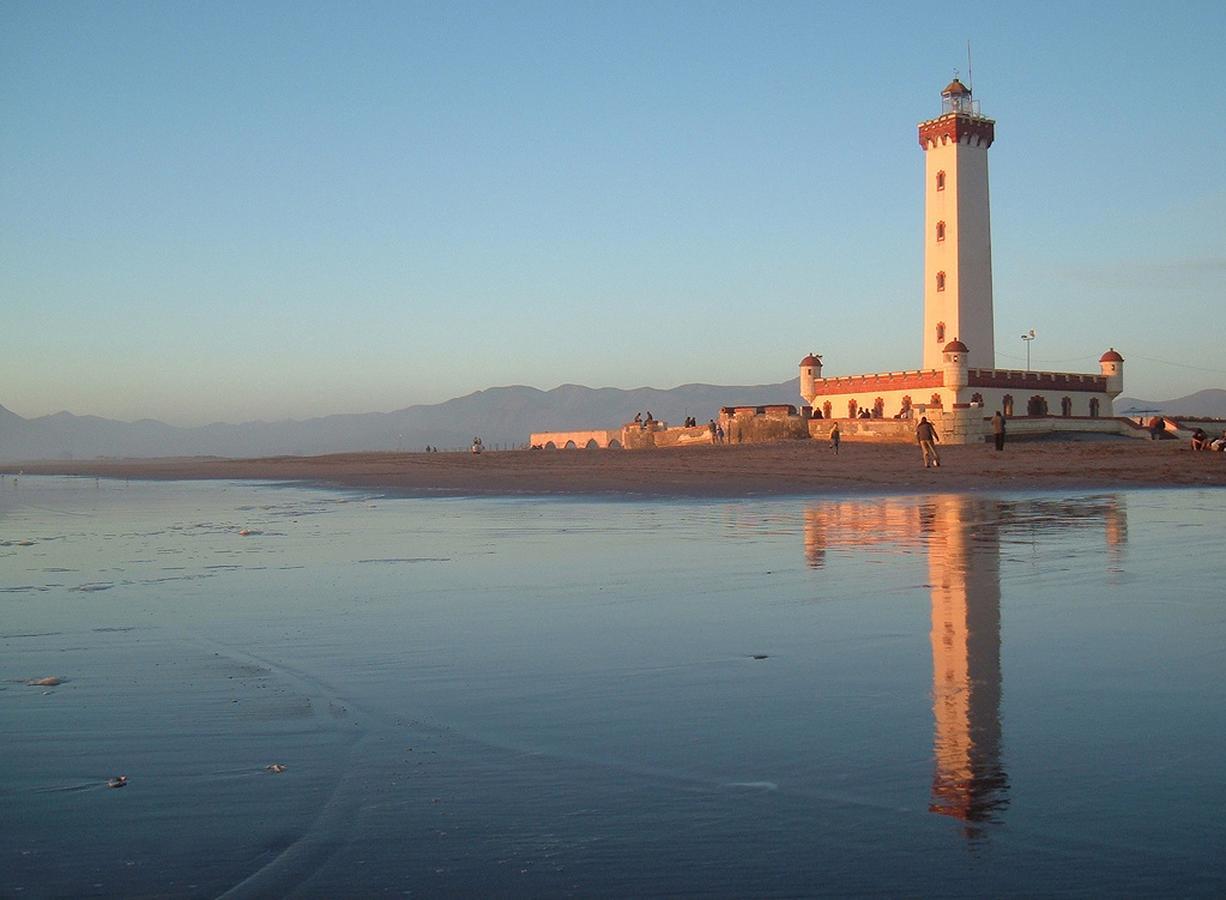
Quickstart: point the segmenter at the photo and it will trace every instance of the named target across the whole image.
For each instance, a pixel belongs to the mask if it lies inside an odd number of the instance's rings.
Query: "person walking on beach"
[[[1006,429],[1006,424],[1005,419],[1001,412],[997,410],[992,419],[992,426],[995,443],[995,449],[998,451],[1003,451]]]
[[[841,440],[841,435],[837,421],[833,426],[830,433],[830,447],[834,455],[838,456]]]
[[[939,437],[933,425],[923,415],[916,429],[917,441],[921,448],[924,467],[940,467],[940,460],[935,445],[939,441]]]

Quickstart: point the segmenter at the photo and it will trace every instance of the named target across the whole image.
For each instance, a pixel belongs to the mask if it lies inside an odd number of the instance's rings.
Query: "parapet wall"
[[[929,389],[942,387],[944,383],[943,370],[911,370],[886,373],[815,379],[816,396],[853,394],[876,392]]]
[[[1106,377],[1101,375],[1052,372],[1029,372],[1010,370],[992,370],[970,368],[968,372],[968,386],[1017,390],[1106,393],[1107,389]]]

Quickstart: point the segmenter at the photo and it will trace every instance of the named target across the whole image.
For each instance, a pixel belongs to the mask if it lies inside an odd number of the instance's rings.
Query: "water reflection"
[[[1042,499],[1006,500],[964,495],[939,495],[919,500],[884,498],[821,503],[805,510],[804,553],[809,566],[818,570],[826,565],[831,552],[884,544],[897,552],[927,552],[931,609],[933,744],[934,771],[929,811],[965,821],[971,835],[975,824],[997,822],[1009,803],[1009,782],[1002,760],[1001,581],[1001,541],[1014,544],[1079,527],[1103,527],[1108,571],[1118,570],[1127,540],[1127,517],[1123,496],[1112,496],[1065,500]]]
[[[925,510],[931,602],[931,645],[933,665],[934,771],[930,811],[972,822],[992,821],[1008,804],[1008,780],[1001,763],[1000,515],[992,502],[963,497],[938,497]]]

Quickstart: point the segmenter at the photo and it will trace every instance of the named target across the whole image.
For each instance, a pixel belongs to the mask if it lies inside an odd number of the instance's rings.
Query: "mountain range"
[[[1147,400],[1123,396],[1116,398],[1113,405],[1116,415],[1131,415],[1135,413],[1161,413],[1168,416],[1179,417],[1226,418],[1226,389],[1206,389],[1179,398],[1167,400]]]
[[[679,422],[691,414],[702,422],[715,415],[721,405],[800,404],[798,378],[779,383],[751,386],[690,384],[671,389],[642,388],[630,390],[566,385],[547,391],[525,386],[495,387],[436,404],[411,406],[397,411],[334,415],[300,420],[180,427],[149,419],[127,422],[63,412],[27,419],[0,406],[0,461],[110,457],[307,455],[368,450],[422,450],[427,444],[446,449],[466,448],[477,435],[490,447],[524,445],[532,431],[612,428],[631,420],[636,412],[649,412],[662,421]],[[1131,410],[1226,418],[1226,390],[1210,389],[1176,399],[1156,401],[1120,396],[1113,405],[1118,415]]]
[[[487,447],[525,445],[532,431],[614,428],[633,419],[635,413],[650,413],[659,420],[678,423],[691,415],[703,421],[716,415],[720,406],[777,403],[800,403],[798,378],[777,384],[751,386],[685,385],[668,390],[643,388],[629,390],[566,385],[547,391],[525,386],[494,387],[437,404],[411,406],[397,411],[334,415],[300,420],[180,427],[150,419],[128,422],[61,412],[28,420],[0,406],[0,460],[81,459],[100,457],[223,456],[238,457],[317,454],[369,450],[422,450],[427,445],[444,448],[468,448],[474,436],[480,436]]]

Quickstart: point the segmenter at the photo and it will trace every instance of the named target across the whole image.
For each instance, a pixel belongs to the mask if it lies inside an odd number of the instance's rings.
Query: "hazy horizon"
[[[628,392],[645,391],[667,392],[679,390],[695,382],[665,387],[644,385],[628,388],[580,384],[568,382],[541,389],[531,385],[493,385],[443,400],[408,404],[386,408],[361,408],[326,410],[304,414],[248,418],[217,419],[206,421],[181,421],[153,416],[143,416],[127,419],[104,416],[100,418],[127,423],[152,420],[180,428],[199,428],[214,425],[245,425],[261,422],[271,424],[290,421],[305,421],[333,416],[387,414],[417,407],[430,407],[465,398],[488,391],[507,390],[522,388],[547,394],[565,387],[577,387],[593,391],[615,390]],[[1120,415],[1119,400],[1131,400],[1164,403],[1207,391],[1226,391],[1226,388],[1202,387],[1179,397],[1158,397],[1127,391],[1116,399],[1116,414]],[[85,417],[98,415],[92,412],[61,409],[28,415],[0,400],[0,406],[28,420],[61,414]],[[761,383],[766,386],[782,384],[791,379],[784,379],[778,382]],[[732,388],[754,387],[756,385],[726,385]],[[798,395],[794,401],[798,404],[802,401]],[[707,382],[714,387],[725,386]]]
[[[0,88],[9,126],[0,134],[0,297],[0,404],[26,418],[58,412],[194,425],[398,409],[461,397],[492,386],[774,384],[796,377],[796,362],[810,350],[824,354],[828,375],[919,368],[922,303],[922,165],[914,125],[939,112],[939,92],[957,68],[968,82],[966,38],[973,40],[975,95],[998,128],[990,154],[997,366],[1024,368],[1022,333],[1034,328],[1033,368],[1091,372],[1109,345],[1125,355],[1125,396],[1172,399],[1225,382],[1218,315],[1226,274],[1223,162],[1226,10],[1213,3],[1061,9],[1059,29],[1034,8],[983,11],[954,33],[946,17],[902,3],[844,10],[791,2],[769,6],[334,4],[65,6],[18,2],[0,8]]]

